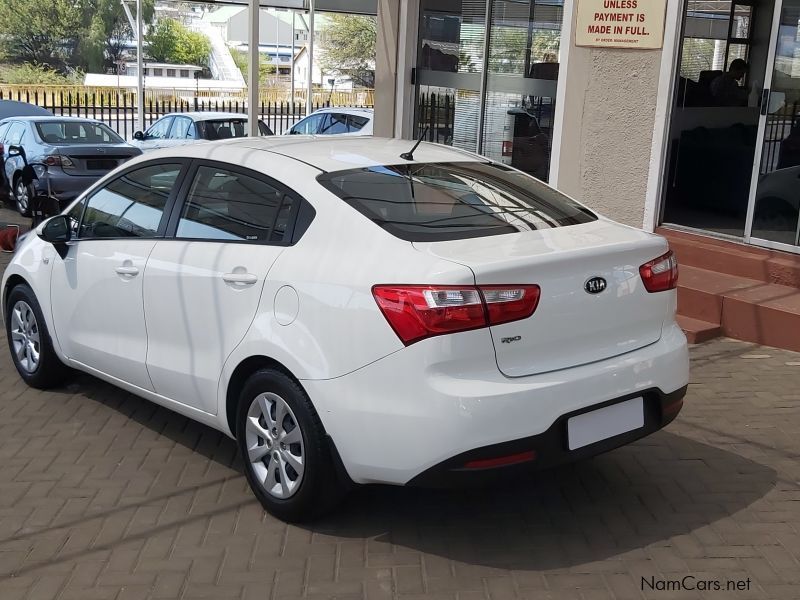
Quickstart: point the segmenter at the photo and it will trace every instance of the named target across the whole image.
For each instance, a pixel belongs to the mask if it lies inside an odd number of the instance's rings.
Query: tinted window
[[[153,237],[157,234],[168,198],[181,170],[181,164],[160,164],[145,167],[125,174],[98,191],[89,198],[80,229],[80,238]]]
[[[47,144],[89,144],[124,143],[124,140],[104,124],[87,122],[49,120],[35,123],[39,137]]]
[[[232,119],[230,120],[224,120],[206,121],[202,122],[204,132],[203,139],[214,140],[247,137],[247,119]]]
[[[185,117],[177,117],[174,121],[172,128],[170,132],[170,138],[175,139],[184,139],[187,137],[187,133],[192,123],[190,119]]]
[[[348,120],[348,125],[351,132],[359,131],[369,122],[368,118],[355,115],[349,115]]]
[[[263,136],[269,136],[274,135],[273,131],[262,121],[260,119],[258,123],[260,134]]]
[[[156,122],[146,133],[146,137],[150,139],[161,139],[166,137],[173,119],[172,117],[166,117]]]
[[[347,120],[347,115],[336,113],[330,113],[326,115],[325,120],[319,133],[325,135],[348,133]]]
[[[292,203],[291,198],[276,188],[259,179],[224,169],[212,167],[200,167],[195,176],[178,225],[177,236],[183,238],[215,240],[231,240],[261,242],[282,242],[288,226]]]
[[[324,115],[313,115],[301,121],[292,128],[291,133],[294,134],[316,134],[319,128],[320,123]]]
[[[502,165],[469,162],[462,163],[416,164],[371,167],[324,174],[318,177],[319,182],[375,223],[399,238],[410,241],[435,241],[481,237],[572,225],[596,220],[595,216],[587,209],[536,179]]]
[[[80,220],[87,200],[85,198],[73,206],[65,213],[68,218],[73,237],[78,237]]]

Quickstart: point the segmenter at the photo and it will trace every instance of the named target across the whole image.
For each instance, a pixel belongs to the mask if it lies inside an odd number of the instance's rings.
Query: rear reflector
[[[639,269],[646,290],[651,293],[665,291],[677,288],[678,276],[678,262],[671,249],[669,252],[643,265]]]
[[[471,469],[481,469],[505,466],[533,461],[536,457],[535,451],[528,451],[526,452],[500,457],[488,459],[483,459],[470,461],[464,464],[464,468]]]
[[[406,286],[378,285],[372,291],[378,305],[391,327],[406,346],[429,337],[471,330],[527,318],[533,314],[538,304],[540,293],[539,286],[533,285],[482,286],[440,286],[410,285]]]

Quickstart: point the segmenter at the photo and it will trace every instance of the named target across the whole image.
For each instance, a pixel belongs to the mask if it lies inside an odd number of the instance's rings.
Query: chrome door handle
[[[134,266],[120,266],[115,268],[116,273],[121,275],[133,277],[139,274],[139,269]]]
[[[225,273],[222,278],[227,283],[239,285],[253,285],[258,282],[258,277],[256,275],[248,273]]]

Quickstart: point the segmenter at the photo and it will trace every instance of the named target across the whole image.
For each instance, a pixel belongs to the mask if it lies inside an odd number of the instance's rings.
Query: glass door
[[[761,99],[759,133],[759,153],[754,169],[747,228],[749,241],[758,245],[800,253],[800,0],[783,0],[775,9],[772,38],[773,44],[768,68],[769,72]]]

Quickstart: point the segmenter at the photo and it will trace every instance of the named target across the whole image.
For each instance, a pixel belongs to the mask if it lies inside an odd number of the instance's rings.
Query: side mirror
[[[71,240],[72,234],[68,215],[57,215],[48,220],[41,229],[40,238],[55,246],[62,246]]]
[[[133,139],[141,141],[145,139],[145,134],[141,131],[136,131],[133,135]]]
[[[8,149],[8,156],[11,157],[21,156],[25,156],[24,148],[18,145],[11,145]]]

